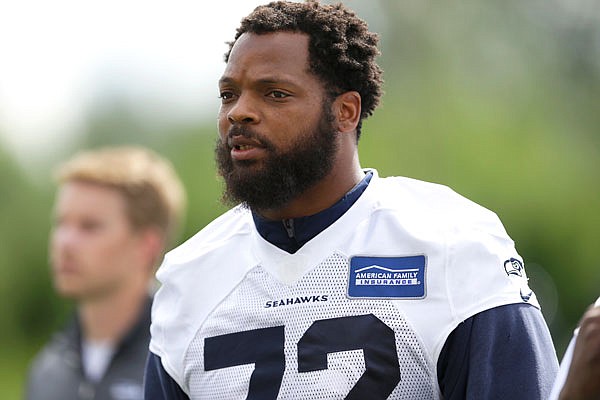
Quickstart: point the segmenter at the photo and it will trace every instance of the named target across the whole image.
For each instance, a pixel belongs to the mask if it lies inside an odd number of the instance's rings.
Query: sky
[[[20,159],[37,157],[76,134],[81,128],[86,115],[99,98],[124,97],[143,108],[149,104],[174,118],[196,118],[214,114],[213,104],[217,104],[217,80],[224,67],[223,56],[241,18],[250,12],[255,6],[267,2],[259,0],[229,0],[206,3],[198,0],[97,0],[0,0],[0,140]]]

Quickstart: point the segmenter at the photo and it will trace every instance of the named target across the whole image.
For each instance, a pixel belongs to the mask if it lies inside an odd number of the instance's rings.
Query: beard
[[[223,198],[225,204],[233,205],[239,203],[252,210],[272,210],[282,208],[301,195],[308,189],[314,186],[331,171],[337,151],[337,132],[330,104],[324,104],[323,112],[315,127],[298,133],[297,138],[289,147],[290,150],[279,150],[266,138],[256,134],[246,126],[233,125],[227,136],[239,135],[258,140],[268,154],[261,167],[256,166],[257,161],[251,160],[234,161],[230,154],[231,149],[226,140],[217,139],[215,154],[218,170],[225,183]]]

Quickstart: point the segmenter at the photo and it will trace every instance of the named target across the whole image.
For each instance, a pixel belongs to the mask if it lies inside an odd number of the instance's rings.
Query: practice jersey
[[[440,398],[436,372],[437,360],[448,335],[464,320],[482,311],[507,304],[529,303],[539,307],[534,294],[528,287],[522,260],[496,215],[443,186],[400,177],[380,178],[375,173],[367,189],[346,213],[292,255],[265,241],[257,232],[250,212],[241,207],[230,210],[178,248],[168,253],[157,275],[162,284],[154,305],[150,350],[161,358],[164,368],[192,399],[431,399]]]

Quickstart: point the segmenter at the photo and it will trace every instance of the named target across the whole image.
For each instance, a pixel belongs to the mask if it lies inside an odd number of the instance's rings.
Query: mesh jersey
[[[495,214],[460,196],[446,187],[406,178],[379,178],[375,170],[373,178],[363,194],[343,216],[292,255],[265,241],[256,231],[250,213],[239,207],[227,212],[181,246],[168,254],[157,275],[162,284],[156,296],[153,312],[151,351],[160,356],[165,369],[192,399],[435,399],[440,397],[436,372],[436,362],[447,337],[460,322],[484,310],[505,304],[528,302],[538,306],[535,296],[527,286],[527,278],[513,243]]]

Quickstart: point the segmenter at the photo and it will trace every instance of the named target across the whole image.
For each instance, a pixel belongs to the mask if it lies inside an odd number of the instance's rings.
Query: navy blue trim
[[[294,236],[291,238],[286,229],[286,224],[282,221],[278,220],[276,221],[268,220],[255,213],[252,214],[256,228],[260,235],[267,241],[285,251],[292,254],[299,250],[302,246],[328,227],[338,219],[357,201],[369,184],[373,175],[373,171],[366,171],[365,177],[359,183],[334,205],[325,210],[313,215],[293,219],[291,224],[287,222],[288,225],[292,225],[294,230]]]
[[[163,368],[160,357],[153,353],[149,352],[144,375],[144,400],[190,400],[188,396],[167,372]]]
[[[466,400],[547,399],[558,371],[558,363],[552,340],[546,324],[540,310],[529,304],[510,304],[486,310],[464,321],[448,337],[437,362],[438,378],[441,392],[445,400]]]

